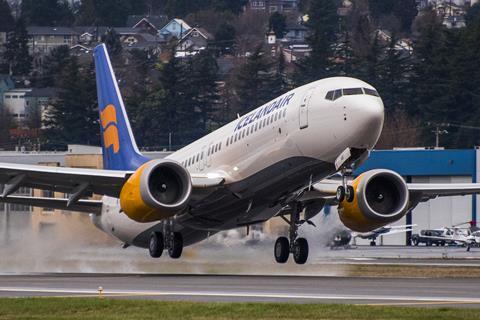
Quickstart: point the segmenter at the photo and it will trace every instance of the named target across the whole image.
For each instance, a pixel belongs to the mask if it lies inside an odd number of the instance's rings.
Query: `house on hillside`
[[[0,74],[0,112],[1,110],[1,109],[4,104],[4,93],[7,91],[12,90],[15,86],[14,82],[10,76],[6,74]]]
[[[66,45],[70,47],[78,43],[79,39],[79,35],[77,31],[72,28],[68,27],[27,27],[27,31],[29,36],[29,48],[30,54],[47,54],[54,48],[64,45]]]
[[[180,39],[182,38],[192,29],[184,20],[180,19],[173,19],[165,25],[159,32],[160,40],[163,41],[168,41],[173,38]]]
[[[279,12],[288,12],[296,10],[298,6],[298,0],[249,0],[246,5],[245,8],[246,11],[251,10],[256,10],[267,11],[268,13]]]
[[[154,35],[158,35],[159,31],[168,23],[168,18],[164,15],[145,16],[135,15],[130,15],[127,20],[126,27],[134,29],[142,30],[147,33]]]
[[[207,47],[209,41],[213,40],[213,35],[212,35],[204,29],[199,27],[194,27],[188,32],[184,35],[184,37],[179,40],[176,49],[176,56],[181,57],[196,54]]]

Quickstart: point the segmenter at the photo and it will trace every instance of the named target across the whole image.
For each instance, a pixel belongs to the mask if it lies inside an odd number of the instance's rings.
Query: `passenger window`
[[[360,88],[349,88],[347,89],[343,89],[343,95],[362,95],[363,93],[362,89]]]
[[[221,150],[222,142],[220,142],[219,145],[219,152]]]
[[[341,96],[342,98],[342,89],[338,89],[334,91],[334,100],[339,99]]]
[[[262,127],[265,127],[267,119],[265,119],[264,118]]]
[[[326,94],[325,99],[330,100],[334,100],[334,91],[330,91]]]
[[[257,131],[258,127],[258,123],[256,123],[255,126],[255,131]]]
[[[283,112],[283,116],[285,119],[286,115],[287,109],[286,111],[286,108]]]
[[[373,96],[379,97],[379,95],[377,91],[372,89],[367,88],[363,88],[363,89],[365,93],[365,94]]]
[[[243,130],[242,133],[242,138],[246,137],[245,136],[245,130]]]
[[[274,120],[275,121],[277,121],[278,115],[278,113],[275,113]]]
[[[200,159],[203,160],[204,156],[204,152],[202,151]]]
[[[197,154],[196,161],[197,162],[198,162],[200,158],[200,154]]]

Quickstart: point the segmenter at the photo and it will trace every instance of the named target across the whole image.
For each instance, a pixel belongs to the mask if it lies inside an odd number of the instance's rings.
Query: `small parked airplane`
[[[94,53],[103,149],[104,170],[38,166],[9,163],[0,163],[0,183],[5,185],[0,201],[42,207],[91,213],[91,219],[98,228],[130,245],[147,248],[152,257],[160,257],[166,248],[171,258],[180,258],[183,247],[200,241],[219,231],[261,223],[279,215],[289,224],[289,237],[279,237],[275,244],[274,255],[277,262],[286,263],[291,253],[296,263],[302,264],[307,261],[309,247],[306,239],[298,236],[298,228],[318,213],[325,204],[338,204],[340,220],[350,229],[360,232],[367,232],[397,221],[420,202],[439,196],[463,195],[480,192],[480,184],[407,184],[401,176],[393,171],[381,169],[366,172],[348,183],[344,173],[368,158],[381,133],[384,121],[384,105],[376,89],[361,80],[345,77],[334,77],[313,82],[288,92],[177,151],[163,159],[151,160],[141,154],[136,144],[105,45],[101,44],[94,49]],[[21,187],[25,187],[63,192],[69,195],[67,199],[17,196],[13,193]],[[325,179],[337,172],[343,173],[341,181]],[[84,198],[93,194],[102,195],[102,200],[88,200]]]
[[[379,236],[383,236],[400,233],[404,233],[410,231],[412,231],[412,227],[417,225],[403,225],[399,226],[384,226],[371,231],[362,233],[354,232],[345,229],[335,234],[329,244],[330,248],[332,249],[340,247],[348,248],[351,240],[356,238],[367,239],[371,240],[370,245],[372,246],[376,246],[376,240]]]

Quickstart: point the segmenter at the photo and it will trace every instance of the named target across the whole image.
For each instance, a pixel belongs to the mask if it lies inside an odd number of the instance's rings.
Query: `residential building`
[[[1,109],[4,104],[4,96],[5,92],[10,90],[14,89],[15,86],[13,81],[11,77],[9,75],[5,74],[0,74],[0,112],[1,110]]]
[[[26,110],[25,95],[33,89],[10,89],[12,90],[5,91],[3,96],[4,106],[12,115],[13,119],[22,124],[25,120],[27,111]]]
[[[186,22],[181,19],[173,19],[165,25],[159,32],[160,40],[163,41],[168,41],[173,38],[180,39],[184,37],[190,30],[191,28]]]
[[[126,27],[142,30],[153,35],[158,35],[159,31],[168,23],[168,17],[165,15],[144,16],[134,15],[130,15],[127,20]]]
[[[47,54],[54,48],[64,45],[66,45],[70,47],[78,43],[79,39],[79,35],[73,28],[65,27],[28,27],[27,31],[30,38],[29,44],[30,54],[39,54],[43,55]]]
[[[247,10],[257,10],[266,11],[270,13],[277,12],[288,12],[296,10],[298,5],[298,0],[249,0],[245,8]]]
[[[28,124],[36,129],[39,128],[45,129],[45,123],[48,112],[52,107],[52,102],[56,95],[56,90],[53,88],[34,88],[28,92],[24,95],[25,103],[25,109],[26,119]]]
[[[180,39],[176,47],[176,55],[180,57],[182,56],[193,55],[206,48],[209,41],[213,40],[213,36],[209,32],[202,28],[194,27],[188,31],[182,39]]]

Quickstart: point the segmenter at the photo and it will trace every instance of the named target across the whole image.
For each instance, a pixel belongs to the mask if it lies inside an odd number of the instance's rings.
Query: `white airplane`
[[[410,231],[412,231],[412,228],[418,225],[414,224],[408,224],[410,225],[389,226],[391,225],[384,226],[376,229],[369,232],[361,233],[354,233],[351,235],[355,238],[358,238],[371,240],[370,245],[372,246],[376,246],[376,239],[380,236],[393,235],[391,234],[404,233]]]
[[[91,213],[91,219],[98,228],[119,239],[127,246],[131,245],[148,249],[151,257],[159,257],[166,248],[171,258],[179,258],[184,247],[198,242],[219,231],[260,223],[279,215],[289,223],[289,237],[279,237],[275,244],[274,255],[277,262],[286,263],[291,253],[296,263],[303,264],[308,260],[308,240],[297,236],[298,227],[320,211],[325,203],[338,203],[340,217],[345,226],[357,232],[367,232],[397,221],[420,202],[438,196],[461,195],[480,192],[480,184],[407,184],[399,174],[388,170],[379,169],[364,173],[351,182],[325,179],[336,172],[344,173],[353,165],[357,166],[367,158],[380,136],[384,121],[384,105],[375,88],[360,80],[344,77],[329,78],[313,82],[290,91],[224,126],[163,159],[152,160],[143,156],[137,147],[105,45],[101,44],[94,49],[104,162],[105,170],[37,166],[8,163],[0,163],[0,183],[5,185],[0,201],[35,206]],[[14,196],[14,192],[22,186],[39,189],[52,190],[69,194],[68,199]],[[83,199],[93,194],[103,195],[100,201]]]

